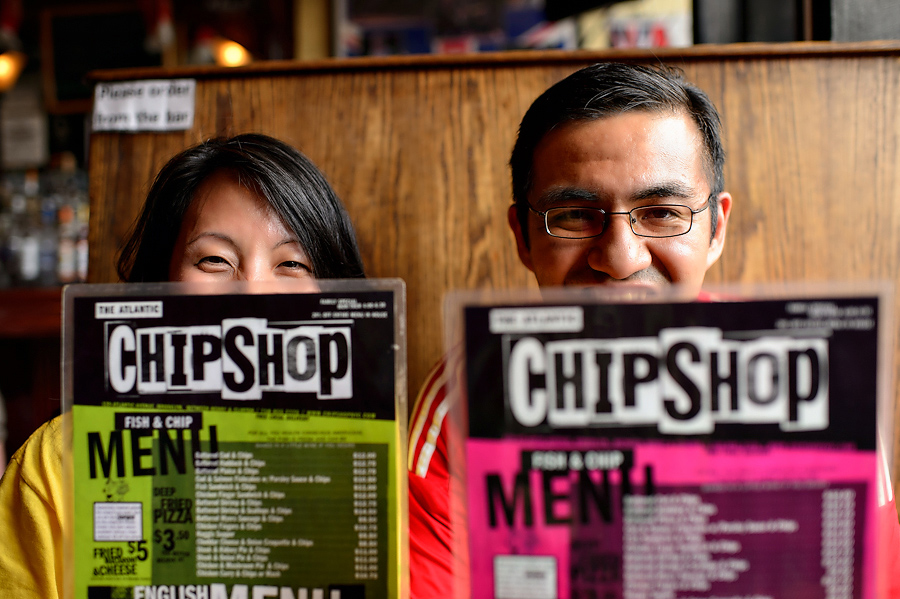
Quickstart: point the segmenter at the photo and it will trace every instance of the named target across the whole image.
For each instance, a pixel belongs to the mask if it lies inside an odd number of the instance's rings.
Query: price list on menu
[[[822,565],[825,571],[822,581],[823,587],[827,590],[826,597],[835,599],[853,596],[854,586],[854,561],[857,557],[858,549],[855,542],[855,532],[856,492],[852,489],[837,489],[824,491],[822,498]]]
[[[809,484],[808,488],[788,487],[769,489],[722,489],[701,493],[685,492],[647,496],[630,496],[625,498],[623,529],[624,596],[675,599],[682,593],[698,593],[734,591],[756,585],[775,594],[776,582],[791,574],[804,582],[804,596],[848,599],[858,596],[860,581],[854,577],[854,560],[858,560],[861,546],[857,538],[863,516],[856,498],[862,490]],[[816,504],[821,505],[821,511],[804,508]],[[772,547],[786,548],[785,552],[773,553]]]
[[[353,511],[355,518],[354,529],[357,533],[357,545],[354,551],[355,578],[362,580],[377,579],[379,574],[379,528],[378,483],[379,475],[377,454],[373,451],[353,452]]]
[[[193,488],[181,489],[156,483],[154,507],[156,526],[153,539],[154,569],[165,574],[194,574],[199,580],[302,580],[313,586],[327,586],[336,581],[369,581],[386,579],[386,538],[388,459],[387,446],[377,444],[329,443],[244,443],[220,444],[219,451],[196,453]]]

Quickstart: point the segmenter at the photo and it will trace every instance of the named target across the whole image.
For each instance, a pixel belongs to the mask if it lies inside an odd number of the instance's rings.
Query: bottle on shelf
[[[42,197],[41,203],[39,239],[39,270],[37,283],[41,286],[53,286],[58,284],[57,268],[58,258],[58,237],[56,199],[53,195]]]
[[[10,269],[11,263],[9,248],[9,242],[12,225],[12,217],[10,212],[3,209],[0,213],[0,288],[6,288],[13,285],[13,274]]]
[[[60,206],[58,213],[59,235],[57,272],[60,284],[72,283],[78,281],[77,258],[77,248],[78,234],[74,208],[69,203],[65,203]]]
[[[89,209],[86,173],[78,168],[73,154],[62,154],[54,167],[38,174],[38,170],[5,172],[0,183],[0,288],[15,286],[52,286],[86,281],[87,271],[87,241]]]
[[[40,217],[39,178],[36,170],[29,170],[25,174],[22,190],[24,197],[25,205],[19,253],[19,283],[25,286],[35,286],[38,282],[40,271]]]
[[[76,245],[76,266],[77,280],[81,282],[87,281],[88,267],[88,234],[89,212],[89,205],[86,194],[76,210],[76,221],[78,231]]]
[[[33,284],[37,278],[39,270],[39,243],[34,211],[26,197],[16,192],[11,199],[11,226],[9,238],[9,248],[11,267],[13,279],[16,285],[25,286]]]

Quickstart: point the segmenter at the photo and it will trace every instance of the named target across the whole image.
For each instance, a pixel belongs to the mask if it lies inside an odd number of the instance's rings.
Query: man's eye
[[[567,208],[554,210],[548,212],[548,221],[551,226],[568,227],[579,227],[593,224],[598,221],[602,221],[602,214],[596,210],[577,208]]]
[[[676,220],[680,220],[685,218],[684,210],[677,206],[653,206],[642,210],[639,215],[635,215],[640,219],[652,222],[662,222]]]

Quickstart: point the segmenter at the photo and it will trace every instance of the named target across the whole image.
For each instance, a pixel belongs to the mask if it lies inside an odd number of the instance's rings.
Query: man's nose
[[[625,279],[632,275],[649,267],[652,261],[652,257],[646,245],[645,238],[635,235],[630,224],[631,214],[616,213],[608,216],[609,221],[604,232],[599,236],[591,240],[592,244],[588,256],[588,265],[596,271],[602,272],[614,279]]]

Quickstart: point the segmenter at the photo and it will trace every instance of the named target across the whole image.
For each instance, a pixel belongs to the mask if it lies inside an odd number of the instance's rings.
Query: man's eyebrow
[[[579,187],[557,187],[545,191],[536,201],[534,208],[540,210],[550,207],[564,205],[569,202],[601,202],[604,198],[603,194]],[[689,199],[697,196],[697,192],[692,186],[676,181],[651,186],[638,191],[632,195],[631,200],[637,201],[668,198]]]
[[[574,187],[561,187],[547,190],[541,196],[537,198],[536,209],[542,209],[546,207],[561,205],[571,201],[585,201],[596,202],[601,199],[599,195],[586,189]]]
[[[650,187],[639,191],[633,195],[633,200],[641,200],[661,198],[677,198],[688,199],[692,198],[696,195],[696,191],[691,186],[676,182],[671,182]]]

